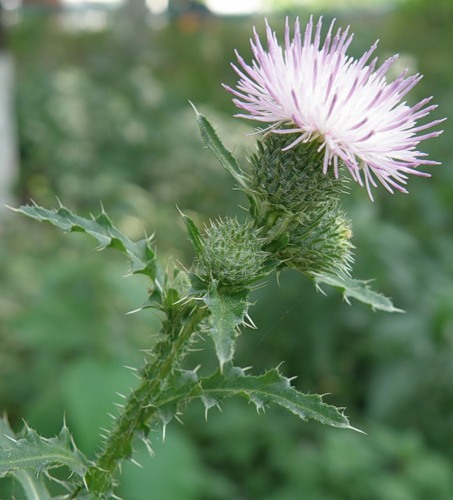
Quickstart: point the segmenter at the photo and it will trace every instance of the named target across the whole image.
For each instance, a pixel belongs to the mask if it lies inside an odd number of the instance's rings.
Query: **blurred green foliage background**
[[[227,401],[222,413],[212,410],[206,423],[201,403],[188,407],[183,426],[172,421],[164,445],[159,434],[154,437],[156,457],[151,459],[138,445],[137,458],[145,467],[125,466],[120,494],[127,500],[254,499],[446,500],[453,498],[453,176],[452,118],[453,114],[453,4],[448,0],[412,0],[390,7],[362,10],[348,8],[325,10],[321,14],[356,32],[350,54],[358,56],[378,38],[380,60],[399,51],[402,65],[426,75],[408,99],[413,103],[430,94],[440,106],[434,117],[448,116],[443,136],[423,146],[442,166],[430,168],[432,179],[410,179],[410,195],[389,195],[381,188],[371,204],[365,192],[356,186],[344,200],[354,224],[355,278],[375,278],[373,286],[391,297],[407,314],[374,313],[360,304],[347,305],[335,291],[321,296],[303,276],[288,271],[254,294],[257,302],[251,312],[259,331],[245,331],[239,340],[238,364],[260,372],[283,361],[283,374],[296,377],[298,390],[327,394],[327,401],[346,408],[353,425],[366,431],[367,436],[306,423],[272,408],[261,416],[241,401]],[[55,198],[84,215],[98,211],[101,201],[118,226],[134,238],[155,231],[158,253],[164,263],[170,255],[188,265],[193,257],[175,205],[203,222],[220,214],[237,214],[242,200],[227,175],[202,146],[189,99],[215,124],[224,141],[245,162],[254,142],[251,125],[232,118],[235,109],[220,83],[234,84],[235,76],[229,65],[235,48],[246,57],[252,25],[263,31],[262,16],[236,18],[184,15],[131,28],[124,10],[108,12],[108,23],[103,30],[64,29],[58,14],[47,10],[24,10],[8,30],[9,47],[16,61],[16,101],[20,154],[20,176],[16,191],[18,204],[32,199],[45,206],[56,206]],[[64,236],[52,228],[7,213],[1,221],[0,266],[0,407],[17,430],[23,419],[47,437],[60,431],[64,414],[80,448],[91,457],[99,443],[98,428],[107,425],[117,391],[127,392],[135,380],[123,365],[141,366],[140,349],[149,347],[160,320],[150,311],[125,316],[146,299],[146,282],[139,277],[123,278],[128,264],[113,253],[94,253],[92,242],[79,235]],[[309,11],[287,7],[271,16],[273,27],[283,26],[284,14],[299,15],[304,23]],[[21,498],[20,486],[8,479],[0,481],[0,498]],[[213,363],[209,343],[194,362]]]

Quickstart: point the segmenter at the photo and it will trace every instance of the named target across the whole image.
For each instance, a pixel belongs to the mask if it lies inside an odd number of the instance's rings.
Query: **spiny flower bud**
[[[315,203],[323,203],[338,195],[346,190],[346,182],[345,178],[337,179],[332,175],[325,175],[320,167],[323,160],[322,156],[318,151],[318,143],[303,144],[287,151],[283,148],[294,140],[294,136],[267,135],[264,140],[258,142],[258,151],[251,159],[252,171],[251,190],[277,209],[300,214],[306,206]]]
[[[266,249],[281,261],[282,265],[295,268],[311,276],[317,273],[328,274],[348,274],[353,260],[351,238],[352,233],[350,223],[341,207],[340,196],[346,189],[346,181],[344,175],[337,178],[329,170],[325,175],[322,168],[323,158],[317,143],[299,144],[290,149],[284,148],[295,139],[291,136],[271,134],[258,143],[258,151],[251,159],[252,169],[249,196],[253,200],[251,212],[266,238]]]
[[[265,268],[269,254],[261,249],[266,241],[261,237],[260,232],[249,223],[241,224],[234,218],[225,218],[212,222],[210,226],[206,228],[203,243],[203,250],[199,258],[201,263],[210,276],[218,281],[220,285],[238,288],[247,287],[266,273]]]
[[[340,208],[336,206],[335,210],[326,212],[311,224],[300,224],[295,227],[287,246],[280,252],[279,256],[288,266],[299,270],[309,275],[320,274],[349,274],[353,260],[352,250],[353,246],[350,240],[352,233],[350,222]]]

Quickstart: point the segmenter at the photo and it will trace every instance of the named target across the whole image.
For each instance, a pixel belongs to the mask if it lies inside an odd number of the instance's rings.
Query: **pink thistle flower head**
[[[346,52],[353,38],[348,29],[333,32],[335,20],[331,24],[325,39],[321,42],[322,17],[315,28],[311,17],[302,39],[299,19],[295,22],[293,38],[287,18],[283,47],[266,21],[267,49],[264,49],[256,30],[250,44],[255,58],[249,66],[236,51],[239,65],[232,65],[239,77],[236,88],[224,87],[234,95],[233,102],[244,112],[236,116],[269,124],[266,130],[279,134],[292,134],[297,136],[283,149],[290,149],[301,143],[319,141],[319,152],[323,152],[323,173],[333,166],[334,174],[338,177],[340,161],[345,164],[354,180],[366,188],[372,200],[371,188],[377,186],[376,179],[393,193],[394,188],[406,193],[407,173],[426,177],[430,175],[416,169],[421,165],[439,164],[425,158],[426,154],[417,150],[417,145],[425,139],[438,136],[443,131],[426,131],[444,121],[440,119],[420,125],[416,123],[438,106],[430,104],[431,96],[410,107],[402,98],[423,78],[419,74],[407,76],[408,70],[403,71],[393,82],[387,81],[386,74],[398,56],[387,59],[381,66],[377,66],[377,58],[370,59],[377,46],[377,41],[359,60],[348,56]]]

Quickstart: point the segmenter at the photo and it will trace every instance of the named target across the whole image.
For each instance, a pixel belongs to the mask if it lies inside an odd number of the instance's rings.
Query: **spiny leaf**
[[[177,414],[180,408],[181,404],[192,397],[197,394],[199,389],[198,385],[199,379],[196,370],[189,370],[177,369],[172,375],[168,382],[167,388],[162,394],[159,403],[156,405],[159,407],[158,414],[161,421],[165,425]]]
[[[353,298],[364,303],[369,305],[374,310],[379,310],[387,312],[405,312],[402,310],[394,307],[392,301],[385,296],[370,289],[367,281],[353,279],[347,276],[323,275],[317,273],[314,277],[316,286],[319,290],[322,283],[340,289],[343,293],[344,298],[349,304],[349,298]]]
[[[303,420],[315,420],[323,424],[345,429],[358,430],[351,426],[347,418],[340,409],[324,403],[321,396],[316,394],[305,394],[298,391],[292,386],[290,380],[282,375],[277,368],[271,370],[259,376],[247,375],[243,369],[228,364],[224,366],[223,373],[219,370],[210,376],[198,378],[195,372],[180,372],[175,375],[174,383],[164,393],[157,406],[168,414],[174,415],[183,402],[196,398],[200,398],[205,406],[207,411],[227,397],[239,396],[247,398],[250,402],[254,403],[258,411],[263,410],[269,405],[274,404],[288,410]]]
[[[39,436],[33,429],[27,428],[25,437],[21,439],[15,439],[11,440],[12,447],[0,449],[0,476],[26,469],[30,469],[37,473],[43,472],[52,467],[64,465],[68,467],[79,476],[83,476],[86,470],[86,460],[80,452],[71,446],[71,437],[67,428],[64,426],[58,436],[49,439]]]
[[[100,245],[100,249],[111,248],[116,248],[128,256],[131,261],[131,273],[137,273],[144,274],[151,278],[157,287],[161,290],[162,286],[163,272],[158,265],[156,261],[155,254],[151,247],[151,243],[149,237],[135,242],[132,241],[114,226],[106,213],[102,210],[100,214],[95,218],[88,219],[74,214],[69,210],[61,205],[55,210],[49,210],[34,204],[32,205],[25,205],[13,210],[17,212],[37,220],[48,222],[62,229],[67,232],[84,232],[95,238]]]
[[[223,167],[229,172],[242,188],[247,188],[248,186],[246,178],[237,161],[232,154],[222,143],[211,124],[204,115],[200,114],[194,106],[192,105],[196,113],[196,117],[200,130],[203,139],[208,148],[211,150]]]
[[[336,427],[357,430],[350,426],[348,419],[339,409],[323,402],[322,397],[316,394],[303,394],[290,385],[290,380],[282,376],[277,369],[271,370],[260,376],[246,375],[243,370],[236,367],[229,367],[224,370],[224,375],[218,372],[209,378],[200,379],[202,394],[211,401],[215,400],[219,401],[224,398],[237,395],[245,397],[255,404],[258,410],[262,409],[269,404],[275,404],[288,410],[303,420],[316,420],[324,424]]]
[[[186,215],[181,212],[182,217],[186,227],[189,238],[193,246],[197,256],[200,256],[203,252],[203,244],[201,236],[199,231],[197,227],[193,221]]]
[[[19,470],[12,473],[12,474],[22,486],[27,500],[50,500],[51,496],[46,487],[43,476],[37,476],[34,472],[26,470]],[[16,437],[5,417],[4,419],[0,419],[0,450],[4,450],[14,448],[16,445]]]
[[[210,329],[210,333],[214,342],[216,354],[219,361],[221,371],[225,363],[233,360],[235,345],[235,341],[237,334],[237,327],[243,322],[248,306],[246,298],[249,290],[233,293],[229,293],[218,290],[217,283],[213,280],[206,295],[203,298],[211,313],[210,321],[211,325]]]

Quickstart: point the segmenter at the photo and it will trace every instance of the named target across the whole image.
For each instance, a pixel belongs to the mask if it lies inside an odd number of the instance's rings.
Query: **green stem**
[[[168,315],[162,326],[162,331],[164,338],[156,347],[156,356],[142,368],[139,387],[130,394],[121,413],[106,440],[103,449],[95,462],[89,469],[85,477],[85,482],[89,492],[96,498],[111,498],[115,484],[114,476],[119,467],[120,461],[130,457],[132,453],[132,441],[137,431],[147,432],[147,423],[155,417],[160,403],[159,399],[166,384],[166,380],[180,361],[184,354],[186,345],[199,324],[208,314],[207,309],[196,306],[184,314]],[[82,489],[80,485],[74,496]]]

